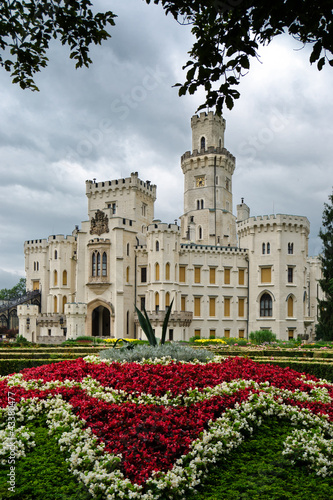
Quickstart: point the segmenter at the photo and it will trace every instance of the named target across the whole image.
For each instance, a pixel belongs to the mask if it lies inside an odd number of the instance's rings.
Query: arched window
[[[288,243],[288,254],[293,254],[293,243]]]
[[[96,254],[95,251],[92,255],[92,276],[96,276]]]
[[[201,209],[200,208],[200,200],[197,200],[197,210]]]
[[[158,312],[159,310],[159,294],[157,291],[155,294],[155,311]]]
[[[54,313],[57,313],[58,311],[58,303],[57,296],[54,296]]]
[[[166,292],[165,299],[165,306],[168,307],[170,306],[170,293],[168,292]]]
[[[289,296],[287,302],[287,316],[289,317],[293,317],[294,301],[293,297],[291,296]]]
[[[130,270],[129,265],[126,269],[126,283],[129,283],[129,272]]]
[[[100,276],[101,266],[101,257],[99,251],[97,254],[97,276]]]
[[[158,263],[156,263],[155,266],[155,281],[159,281],[160,279],[160,267]]]
[[[102,276],[107,276],[107,256],[105,251],[102,256]]]
[[[201,137],[200,144],[200,148],[204,150],[205,150],[205,137]]]
[[[270,254],[270,244],[268,241],[267,246],[267,254]]]
[[[56,270],[54,272],[54,286],[57,286],[58,284],[58,274]]]
[[[165,278],[166,280],[170,280],[170,264],[168,263],[166,263],[165,270]]]
[[[267,293],[264,293],[261,298],[260,301],[260,317],[272,317],[272,300],[271,296]]]
[[[262,243],[262,254],[265,254],[266,247],[265,243]]]
[[[198,228],[198,239],[201,240],[202,238],[202,228],[200,225]]]
[[[155,247],[157,252],[158,250],[159,252],[159,242],[157,239]]]
[[[37,272],[39,269],[39,262],[35,263],[37,264]]]
[[[62,303],[62,311],[64,314],[65,307],[66,302],[67,304],[67,297],[65,296],[63,296]]]
[[[36,271],[36,262],[34,262],[34,271]]]
[[[65,270],[63,271],[62,282],[63,286],[67,286],[67,271]]]
[[[57,250],[55,250],[54,255],[54,259],[57,260],[57,256],[58,256]]]
[[[128,257],[129,255],[130,245],[131,244],[127,243],[126,248],[126,253]]]

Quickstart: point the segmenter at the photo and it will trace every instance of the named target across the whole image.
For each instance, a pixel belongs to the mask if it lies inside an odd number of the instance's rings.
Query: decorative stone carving
[[[109,232],[108,222],[108,218],[106,214],[102,211],[98,209],[95,215],[96,216],[91,219],[91,225],[90,234],[96,234],[100,236],[101,234]]]

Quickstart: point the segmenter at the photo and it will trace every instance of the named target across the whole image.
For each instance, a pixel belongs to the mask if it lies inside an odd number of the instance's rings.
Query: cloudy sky
[[[146,4],[139,0],[99,0],[94,3],[99,10],[113,10],[118,16],[110,41],[92,50],[93,65],[88,69],[75,70],[67,49],[55,42],[49,55],[50,64],[36,79],[40,92],[24,91],[11,83],[10,75],[0,69],[0,176],[0,289],[14,286],[24,274],[23,244],[26,239],[46,238],[51,234],[71,234],[74,226],[87,218],[85,180],[95,178],[100,181],[129,176],[132,171],[138,171],[140,178],[157,184],[157,201],[155,205],[155,217],[170,223],[183,212],[183,176],[180,166],[180,156],[191,147],[190,119],[202,101],[202,95],[179,97],[173,84],[183,81],[182,65],[186,62],[192,39],[189,27],[180,26],[158,6]],[[242,196],[250,207],[252,215],[283,213],[308,216],[311,224],[309,253],[316,256],[322,248],[318,236],[324,204],[332,192],[333,176],[333,69],[326,67],[320,72],[308,63],[309,49],[302,49],[297,42],[286,36],[278,39],[260,52],[261,59],[253,61],[250,72],[240,84],[241,97],[232,111],[224,112],[227,123],[225,146],[236,158],[236,168],[233,178],[234,211]]]

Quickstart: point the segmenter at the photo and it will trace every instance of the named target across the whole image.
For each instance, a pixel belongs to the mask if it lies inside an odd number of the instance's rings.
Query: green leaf
[[[170,305],[167,310],[163,323],[162,332],[161,342],[159,343],[164,344],[165,342],[166,335],[167,331],[167,328],[169,320],[174,299],[173,299]]]

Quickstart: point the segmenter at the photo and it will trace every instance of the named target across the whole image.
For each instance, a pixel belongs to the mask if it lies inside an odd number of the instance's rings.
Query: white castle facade
[[[210,112],[192,116],[192,152],[186,152],[180,160],[184,179],[184,211],[179,223],[164,223],[154,219],[155,185],[140,180],[136,171],[130,177],[104,182],[86,181],[89,219],[76,226],[71,236],[54,235],[44,239],[26,241],[24,245],[27,290],[41,290],[41,310],[35,305],[18,305],[19,333],[35,342],[56,342],[83,335],[122,338],[144,338],[137,319],[134,306],[146,309],[159,337],[166,309],[174,300],[168,330],[169,340],[188,340],[192,337],[247,337],[252,330],[269,329],[283,341],[306,333],[311,337],[314,333],[321,272],[319,258],[308,258],[308,240],[310,225],[306,217],[283,214],[250,217],[250,208],[242,201],[237,207],[237,218],[232,212],[232,178],[235,167],[235,157],[224,148],[225,120]]]

